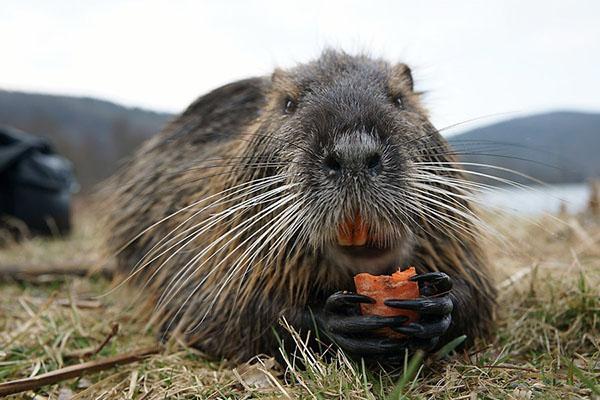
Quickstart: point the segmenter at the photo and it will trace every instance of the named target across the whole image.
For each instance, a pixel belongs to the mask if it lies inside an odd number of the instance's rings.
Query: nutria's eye
[[[393,102],[395,106],[400,108],[404,108],[404,104],[403,100],[401,96],[396,96],[393,98]]]
[[[294,112],[296,110],[297,106],[296,102],[290,98],[288,98],[285,100],[285,104],[284,109],[285,113],[290,114]]]

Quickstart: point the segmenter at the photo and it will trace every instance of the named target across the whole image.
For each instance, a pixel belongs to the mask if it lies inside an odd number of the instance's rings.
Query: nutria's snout
[[[378,139],[371,134],[364,132],[356,132],[356,133],[344,135],[336,139],[332,150],[326,150],[326,155],[324,159],[323,168],[330,177],[334,178],[346,175],[358,176],[359,175],[371,176],[371,177],[379,175],[383,168],[382,149]]]
[[[314,218],[321,216],[321,222],[314,225],[313,237],[321,247],[317,247],[331,262],[334,268],[348,270],[352,273],[367,272],[382,272],[397,265],[412,242],[406,229],[406,222],[400,220],[408,212],[401,209],[399,190],[403,185],[402,178],[407,172],[404,161],[399,155],[397,149],[385,140],[390,135],[377,124],[356,127],[328,135],[319,143],[322,158],[314,166],[304,170],[309,184],[303,190],[310,194],[311,206],[305,210]]]

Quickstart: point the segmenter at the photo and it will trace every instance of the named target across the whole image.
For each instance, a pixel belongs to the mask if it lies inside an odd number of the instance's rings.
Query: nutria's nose
[[[333,176],[341,174],[351,174],[356,175],[360,173],[367,173],[371,176],[376,176],[382,171],[382,156],[376,139],[367,134],[362,133],[360,134],[342,136],[336,143],[332,151],[327,154],[324,160],[324,167],[329,176]]]

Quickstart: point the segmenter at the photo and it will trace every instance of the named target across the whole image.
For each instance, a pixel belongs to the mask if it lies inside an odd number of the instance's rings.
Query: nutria
[[[480,221],[471,203],[467,183],[448,144],[429,121],[413,82],[411,71],[404,63],[392,65],[380,59],[328,50],[314,61],[286,70],[277,69],[270,77],[257,77],[230,83],[202,96],[137,151],[111,181],[113,197],[108,204],[110,247],[125,278],[136,283],[151,304],[152,321],[162,336],[176,333],[209,355],[240,362],[258,354],[278,355],[282,339],[286,346],[286,331],[280,327],[281,316],[298,332],[321,331],[320,342],[334,343],[350,355],[389,363],[416,349],[432,350],[460,335],[467,335],[467,344],[491,332],[496,294],[481,243]],[[419,311],[421,320],[406,325],[405,317],[360,316],[357,305],[372,299],[354,293],[353,276],[358,273],[387,274],[410,265],[416,267],[422,296],[415,300],[388,300],[388,306]],[[365,235],[340,235],[341,226],[364,224]],[[390,327],[405,337],[401,338],[381,337],[381,327]]]

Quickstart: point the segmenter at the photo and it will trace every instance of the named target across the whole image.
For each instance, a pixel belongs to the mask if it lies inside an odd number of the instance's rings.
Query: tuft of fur
[[[483,227],[469,199],[469,186],[449,147],[428,120],[407,66],[328,50],[317,60],[286,71],[276,70],[271,77],[258,77],[231,83],[201,97],[157,135],[144,144],[109,182],[108,249],[116,256],[123,278],[136,284],[152,306],[150,314],[157,329],[164,334],[178,334],[210,355],[241,361],[260,353],[276,354],[277,342],[272,332],[282,316],[293,324],[307,308],[320,304],[335,290],[352,290],[354,271],[328,250],[335,240],[336,225],[360,209],[379,245],[396,246],[399,265],[414,265],[419,272],[442,271],[453,277],[455,310],[449,336],[464,333],[471,339],[487,335],[492,327],[495,293],[481,241]],[[376,179],[358,177],[334,184],[321,174],[321,167],[328,151],[352,151],[357,130],[363,132],[368,144],[382,154],[383,171]],[[364,269],[385,274],[398,265],[385,265]]]

